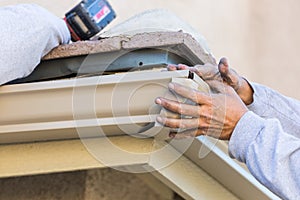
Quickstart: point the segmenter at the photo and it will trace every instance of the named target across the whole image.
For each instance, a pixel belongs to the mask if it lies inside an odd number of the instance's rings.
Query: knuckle
[[[192,90],[190,96],[193,101],[197,103],[198,103],[200,99],[199,96],[199,92],[195,90]]]
[[[204,102],[204,100],[205,100],[203,95],[202,92],[198,91],[195,91],[196,103]]]
[[[197,106],[196,110],[196,114],[197,116],[201,116],[202,110],[201,106]]]
[[[181,123],[180,122],[180,126],[178,128],[186,129],[188,127],[188,123],[187,125],[184,121]]]
[[[169,101],[164,101],[163,106],[168,109],[170,109],[172,106]]]
[[[178,104],[177,108],[176,109],[177,113],[182,114],[184,114],[189,115],[189,111],[185,109],[183,105],[182,104]]]
[[[173,103],[169,101],[164,101],[163,106],[167,109],[172,109],[173,107]]]
[[[210,96],[206,99],[206,103],[210,106],[214,105],[213,104],[214,98],[211,96]]]
[[[176,112],[180,114],[183,112],[183,109],[181,105],[177,102],[166,102],[165,107],[166,108],[169,110],[172,110],[170,111]]]
[[[205,135],[203,133],[203,130],[202,129],[198,129],[195,134],[195,136]]]
[[[208,105],[205,109],[205,111],[204,111],[202,116],[204,116],[202,117],[208,121],[205,122],[209,122],[213,115],[213,108],[209,106]]]
[[[171,128],[178,128],[178,123],[177,125],[176,121],[168,119],[167,118],[165,125]]]

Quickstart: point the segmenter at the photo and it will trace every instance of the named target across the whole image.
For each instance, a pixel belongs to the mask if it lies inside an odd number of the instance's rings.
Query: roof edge
[[[110,52],[124,50],[130,50],[146,48],[157,48],[168,47],[176,45],[183,45],[199,58],[205,62],[215,64],[216,62],[214,58],[211,54],[206,52],[205,50],[190,34],[180,31],[178,32],[159,32],[139,33],[135,35],[131,36],[127,36],[123,35],[107,38],[103,38],[99,40],[89,41],[81,41],[69,44],[61,45],[55,48],[49,53],[45,56],[44,56],[42,60],[48,60],[78,56],[100,53]]]

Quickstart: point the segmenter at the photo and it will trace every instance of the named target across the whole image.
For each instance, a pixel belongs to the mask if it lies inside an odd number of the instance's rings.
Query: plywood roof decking
[[[216,62],[213,56],[205,51],[201,45],[190,35],[186,33],[180,32],[156,32],[152,33],[145,33],[137,34],[133,36],[117,36],[94,41],[82,41],[60,46],[54,49],[42,59],[47,60],[77,56],[84,55],[117,51],[124,50],[131,50],[147,48],[166,48],[173,51],[184,57],[188,57],[194,64],[206,63],[210,63],[215,64]]]

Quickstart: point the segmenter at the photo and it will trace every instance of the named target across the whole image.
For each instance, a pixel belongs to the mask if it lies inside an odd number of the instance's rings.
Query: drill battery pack
[[[105,0],[83,0],[76,6],[68,12],[67,12],[65,16],[65,20],[71,33],[72,40],[75,41],[83,40],[87,40],[94,36],[98,33],[108,24],[116,17],[116,15],[110,4]]]

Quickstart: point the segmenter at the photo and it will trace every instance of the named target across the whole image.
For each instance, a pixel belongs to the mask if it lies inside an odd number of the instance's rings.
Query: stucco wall
[[[207,38],[209,45],[216,57],[226,56],[230,58],[232,66],[249,79],[272,87],[287,95],[300,99],[300,93],[296,90],[299,83],[298,75],[300,71],[300,64],[298,61],[298,52],[300,52],[300,28],[299,24],[300,12],[300,1],[292,0],[281,1],[279,0],[245,0],[241,1],[237,0],[187,0],[183,1],[165,0],[109,0],[118,14],[117,18],[110,26],[110,27],[135,14],[144,10],[155,8],[166,8],[174,12],[193,26],[198,30]],[[66,11],[79,1],[63,0],[65,1],[55,0],[1,0],[0,5],[30,2],[37,2],[50,10],[59,16],[63,16]]]
[[[115,200],[120,199],[127,200],[138,199],[148,200],[167,199],[155,192],[139,178],[134,174],[126,173],[110,169],[100,169],[96,170],[82,171],[63,173],[42,175],[23,177],[0,179],[0,200],[38,200],[42,199],[53,200]]]

